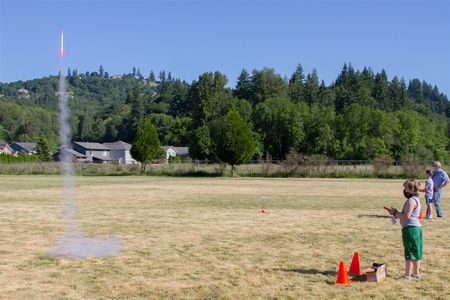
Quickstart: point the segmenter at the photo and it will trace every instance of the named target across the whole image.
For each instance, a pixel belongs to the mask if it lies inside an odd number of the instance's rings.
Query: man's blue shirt
[[[444,183],[445,182],[449,182],[450,180],[448,175],[445,171],[441,170],[437,170],[439,171],[433,171],[432,175],[432,179],[434,184],[434,188],[437,189],[441,187]]]

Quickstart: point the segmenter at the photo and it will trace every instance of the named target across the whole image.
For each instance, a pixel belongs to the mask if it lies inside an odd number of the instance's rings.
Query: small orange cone
[[[350,285],[350,281],[346,270],[344,261],[341,260],[338,272],[338,275],[336,280],[336,284],[349,285]]]
[[[420,211],[419,220],[423,220],[424,218],[422,212],[422,210]]]
[[[350,268],[348,272],[350,275],[354,275],[358,276],[362,275],[360,268],[360,260],[359,253],[357,252],[355,252],[353,256],[353,258],[351,263]]]

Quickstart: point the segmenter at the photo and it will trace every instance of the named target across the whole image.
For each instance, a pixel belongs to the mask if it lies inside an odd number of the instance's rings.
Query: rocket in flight
[[[61,57],[65,56],[64,45],[64,38],[63,31],[61,31],[61,44],[59,54],[60,58]]]

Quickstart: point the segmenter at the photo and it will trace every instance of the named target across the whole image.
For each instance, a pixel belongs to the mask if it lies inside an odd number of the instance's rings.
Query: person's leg
[[[429,219],[433,218],[432,217],[432,206],[430,202],[430,201],[427,200],[426,218]]]
[[[406,260],[405,258],[405,274],[408,278],[409,277],[411,276],[412,266],[412,261],[410,260]]]
[[[442,209],[441,211],[440,203],[441,191],[439,190],[440,191],[436,191],[433,196],[433,202],[436,209],[437,218],[438,217],[442,217]]]
[[[416,277],[420,277],[420,260],[412,260],[413,270],[413,275]]]

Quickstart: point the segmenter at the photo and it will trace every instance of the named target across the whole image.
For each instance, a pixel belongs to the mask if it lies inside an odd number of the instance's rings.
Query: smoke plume
[[[59,159],[62,166],[63,189],[64,205],[64,219],[66,227],[66,232],[59,240],[56,246],[50,252],[51,255],[72,258],[105,257],[116,254],[121,249],[121,240],[117,238],[86,237],[81,226],[77,220],[77,214],[78,208],[75,189],[74,167],[71,155],[66,149],[71,149],[71,139],[70,114],[65,84],[65,79],[61,68],[59,76],[59,98],[60,120],[60,128],[59,133],[61,145]]]

